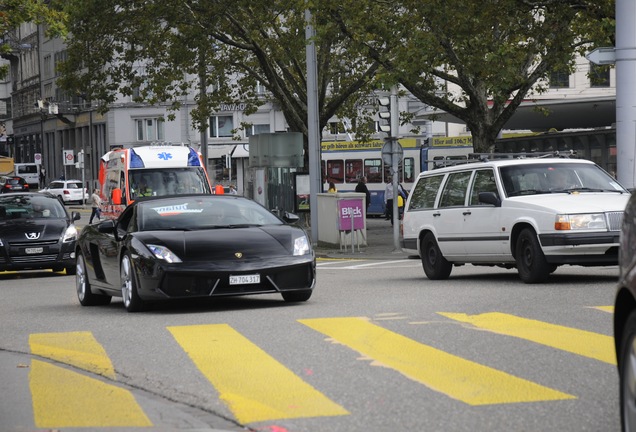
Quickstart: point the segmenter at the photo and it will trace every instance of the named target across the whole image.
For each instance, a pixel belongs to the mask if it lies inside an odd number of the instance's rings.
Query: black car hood
[[[271,258],[277,256],[290,256],[293,251],[293,240],[305,233],[299,228],[283,225],[268,226],[243,228],[228,228],[192,231],[162,231],[140,232],[136,233],[135,237],[147,244],[155,244],[165,246],[178,256],[184,261],[236,260],[235,254],[241,253],[244,260]]]
[[[64,232],[69,224],[68,220],[56,218],[48,219],[19,219],[0,222],[0,238],[4,241],[11,243],[34,242],[50,241],[55,240],[57,241]]]

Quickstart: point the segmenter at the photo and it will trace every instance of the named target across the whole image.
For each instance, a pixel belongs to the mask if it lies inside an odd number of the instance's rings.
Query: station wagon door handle
[[[463,212],[464,217],[465,216],[470,215],[472,214],[470,210],[467,210]]]
[[[434,213],[433,214],[434,217],[438,217],[442,215],[441,214],[439,211]]]

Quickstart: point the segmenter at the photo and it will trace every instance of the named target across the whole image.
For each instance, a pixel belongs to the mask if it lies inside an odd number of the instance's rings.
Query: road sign
[[[387,140],[382,148],[382,158],[385,164],[391,166],[392,164],[393,151],[392,150],[392,140]],[[395,154],[397,158],[399,164],[402,159],[403,155],[403,149],[400,143],[396,141],[396,150]]]
[[[41,164],[42,162],[42,157],[41,153],[35,153],[34,156],[34,163],[37,164]]]
[[[598,65],[602,65],[615,64],[616,60],[616,55],[614,47],[600,47],[595,49],[586,55],[586,59],[593,63]]]
[[[72,150],[63,150],[63,155],[64,165],[73,165],[75,164],[75,160],[74,151]]]

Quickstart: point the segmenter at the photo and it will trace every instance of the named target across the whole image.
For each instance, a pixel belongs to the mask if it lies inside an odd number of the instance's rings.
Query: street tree
[[[65,34],[66,14],[58,9],[49,7],[50,0],[0,0],[0,57],[10,59],[16,55],[16,51],[20,48],[14,36],[15,29],[24,23],[46,24],[47,31],[49,35],[61,35]],[[4,65],[0,67],[0,79],[6,78],[8,71],[8,66]]]
[[[614,33],[614,0],[322,0],[321,7],[325,15],[330,14],[342,32],[355,42],[350,46],[381,64],[394,81],[398,82],[423,103],[450,114],[464,122],[471,133],[475,151],[484,152],[492,151],[495,139],[522,101],[547,90],[551,73],[570,73],[575,68],[575,56],[583,54],[595,46],[612,45]]]
[[[187,0],[176,2],[169,0],[67,0],[65,9],[69,15],[68,58],[61,66],[60,85],[101,103],[104,111],[121,95],[133,96],[136,101],[153,104],[169,102],[173,112],[182,106],[187,95],[196,94],[196,107],[192,113],[194,126],[201,130],[207,128],[209,116],[223,104],[241,103],[246,114],[253,113],[266,102],[272,102],[282,110],[290,130],[308,135],[306,60],[305,13],[308,3],[304,0],[217,0],[209,1]],[[329,18],[314,14],[315,42],[317,54],[319,125],[321,131],[333,116],[351,120],[350,128],[369,126],[371,118],[367,100],[374,87],[379,63],[348,48],[351,42]],[[201,81],[209,91],[200,91]]]

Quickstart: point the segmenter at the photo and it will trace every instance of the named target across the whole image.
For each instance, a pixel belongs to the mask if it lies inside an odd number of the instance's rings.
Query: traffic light
[[[378,115],[380,119],[378,127],[380,131],[388,134],[388,136],[392,136],[391,125],[391,101],[389,97],[378,97],[379,110]]]

